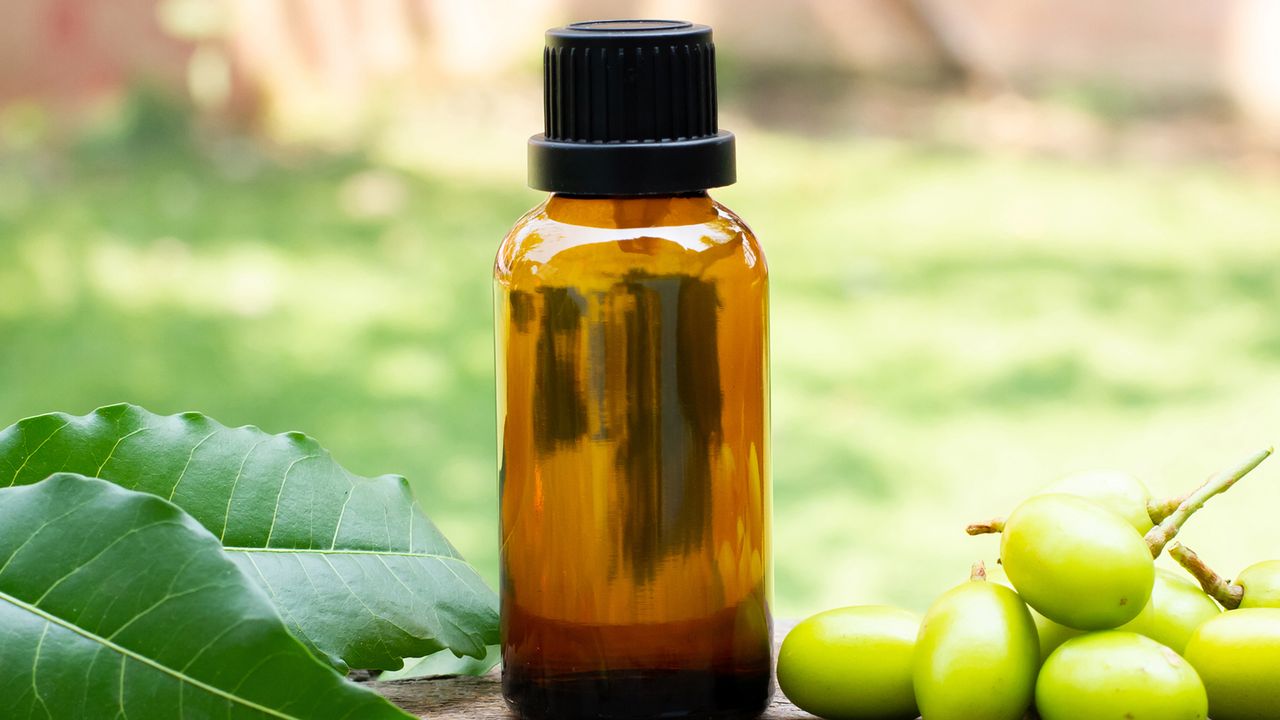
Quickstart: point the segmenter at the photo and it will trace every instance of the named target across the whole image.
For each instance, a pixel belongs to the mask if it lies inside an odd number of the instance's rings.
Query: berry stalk
[[[1195,552],[1176,541],[1169,548],[1170,555],[1197,580],[1206,594],[1213,598],[1227,610],[1235,610],[1242,604],[1244,588],[1227,580],[1215,572],[1204,563]]]
[[[1153,525],[1158,525],[1174,513],[1180,505],[1188,499],[1192,493],[1188,493],[1177,497],[1159,500],[1153,499],[1148,502],[1148,514]]]
[[[992,534],[997,534],[1003,531],[1005,524],[1005,518],[994,518],[985,522],[969,524],[966,529],[967,535],[974,536]]]
[[[1146,534],[1145,538],[1153,557],[1158,557],[1177,534],[1189,518],[1203,507],[1209,500],[1230,488],[1272,454],[1274,448],[1268,448],[1251,456],[1239,465],[1216,474],[1179,504],[1173,512]]]

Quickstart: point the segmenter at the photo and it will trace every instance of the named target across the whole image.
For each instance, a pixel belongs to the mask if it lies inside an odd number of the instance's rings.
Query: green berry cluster
[[[1280,560],[1249,567],[1232,583],[1213,572],[1190,550],[1172,541],[1185,522],[1212,498],[1230,488],[1271,454],[1270,448],[1209,479],[1193,493],[1169,500],[1155,500],[1140,480],[1121,472],[1094,472],[1065,478],[1023,502],[1006,518],[970,525],[969,534],[1001,533],[1000,559],[996,565],[975,564],[969,581],[940,596],[922,619],[907,611],[881,606],[846,607],[821,613],[799,623],[784,640],[777,666],[781,689],[799,707],[829,720],[1014,720],[1037,716],[1043,720],[1270,720],[1280,719]],[[1154,564],[1171,542],[1170,553],[1197,581]]]

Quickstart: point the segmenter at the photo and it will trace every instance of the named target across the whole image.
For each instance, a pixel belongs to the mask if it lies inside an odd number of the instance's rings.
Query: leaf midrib
[[[303,720],[297,716],[286,714],[233,694],[194,678],[120,645],[110,640],[0,590],[0,599],[43,619],[48,623],[70,631],[102,646],[112,650],[126,658],[146,665],[181,682],[195,687],[226,700],[283,720]]]
[[[464,559],[453,556],[429,553],[418,553],[406,551],[393,551],[342,549],[275,548],[265,548],[230,546],[224,546],[223,550],[227,552],[256,553],[305,554],[334,555],[362,555],[407,557],[450,561],[470,566]]]

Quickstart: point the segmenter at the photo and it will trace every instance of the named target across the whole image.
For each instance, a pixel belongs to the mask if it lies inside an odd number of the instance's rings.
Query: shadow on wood
[[[501,695],[500,677],[496,671],[481,677],[449,677],[405,680],[392,682],[369,682],[369,686],[403,709],[419,717],[437,720],[509,720],[515,716],[508,711]],[[777,692],[771,706],[762,718],[766,720],[813,720],[813,716],[798,709]]]

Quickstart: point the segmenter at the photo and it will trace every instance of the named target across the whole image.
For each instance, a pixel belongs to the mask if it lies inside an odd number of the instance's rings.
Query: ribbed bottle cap
[[[669,194],[729,185],[735,181],[734,136],[718,128],[714,47],[709,26],[669,20],[613,20],[576,23],[547,31],[544,55],[544,95],[545,131],[529,140],[529,185],[536,189],[565,194],[608,195]]]

